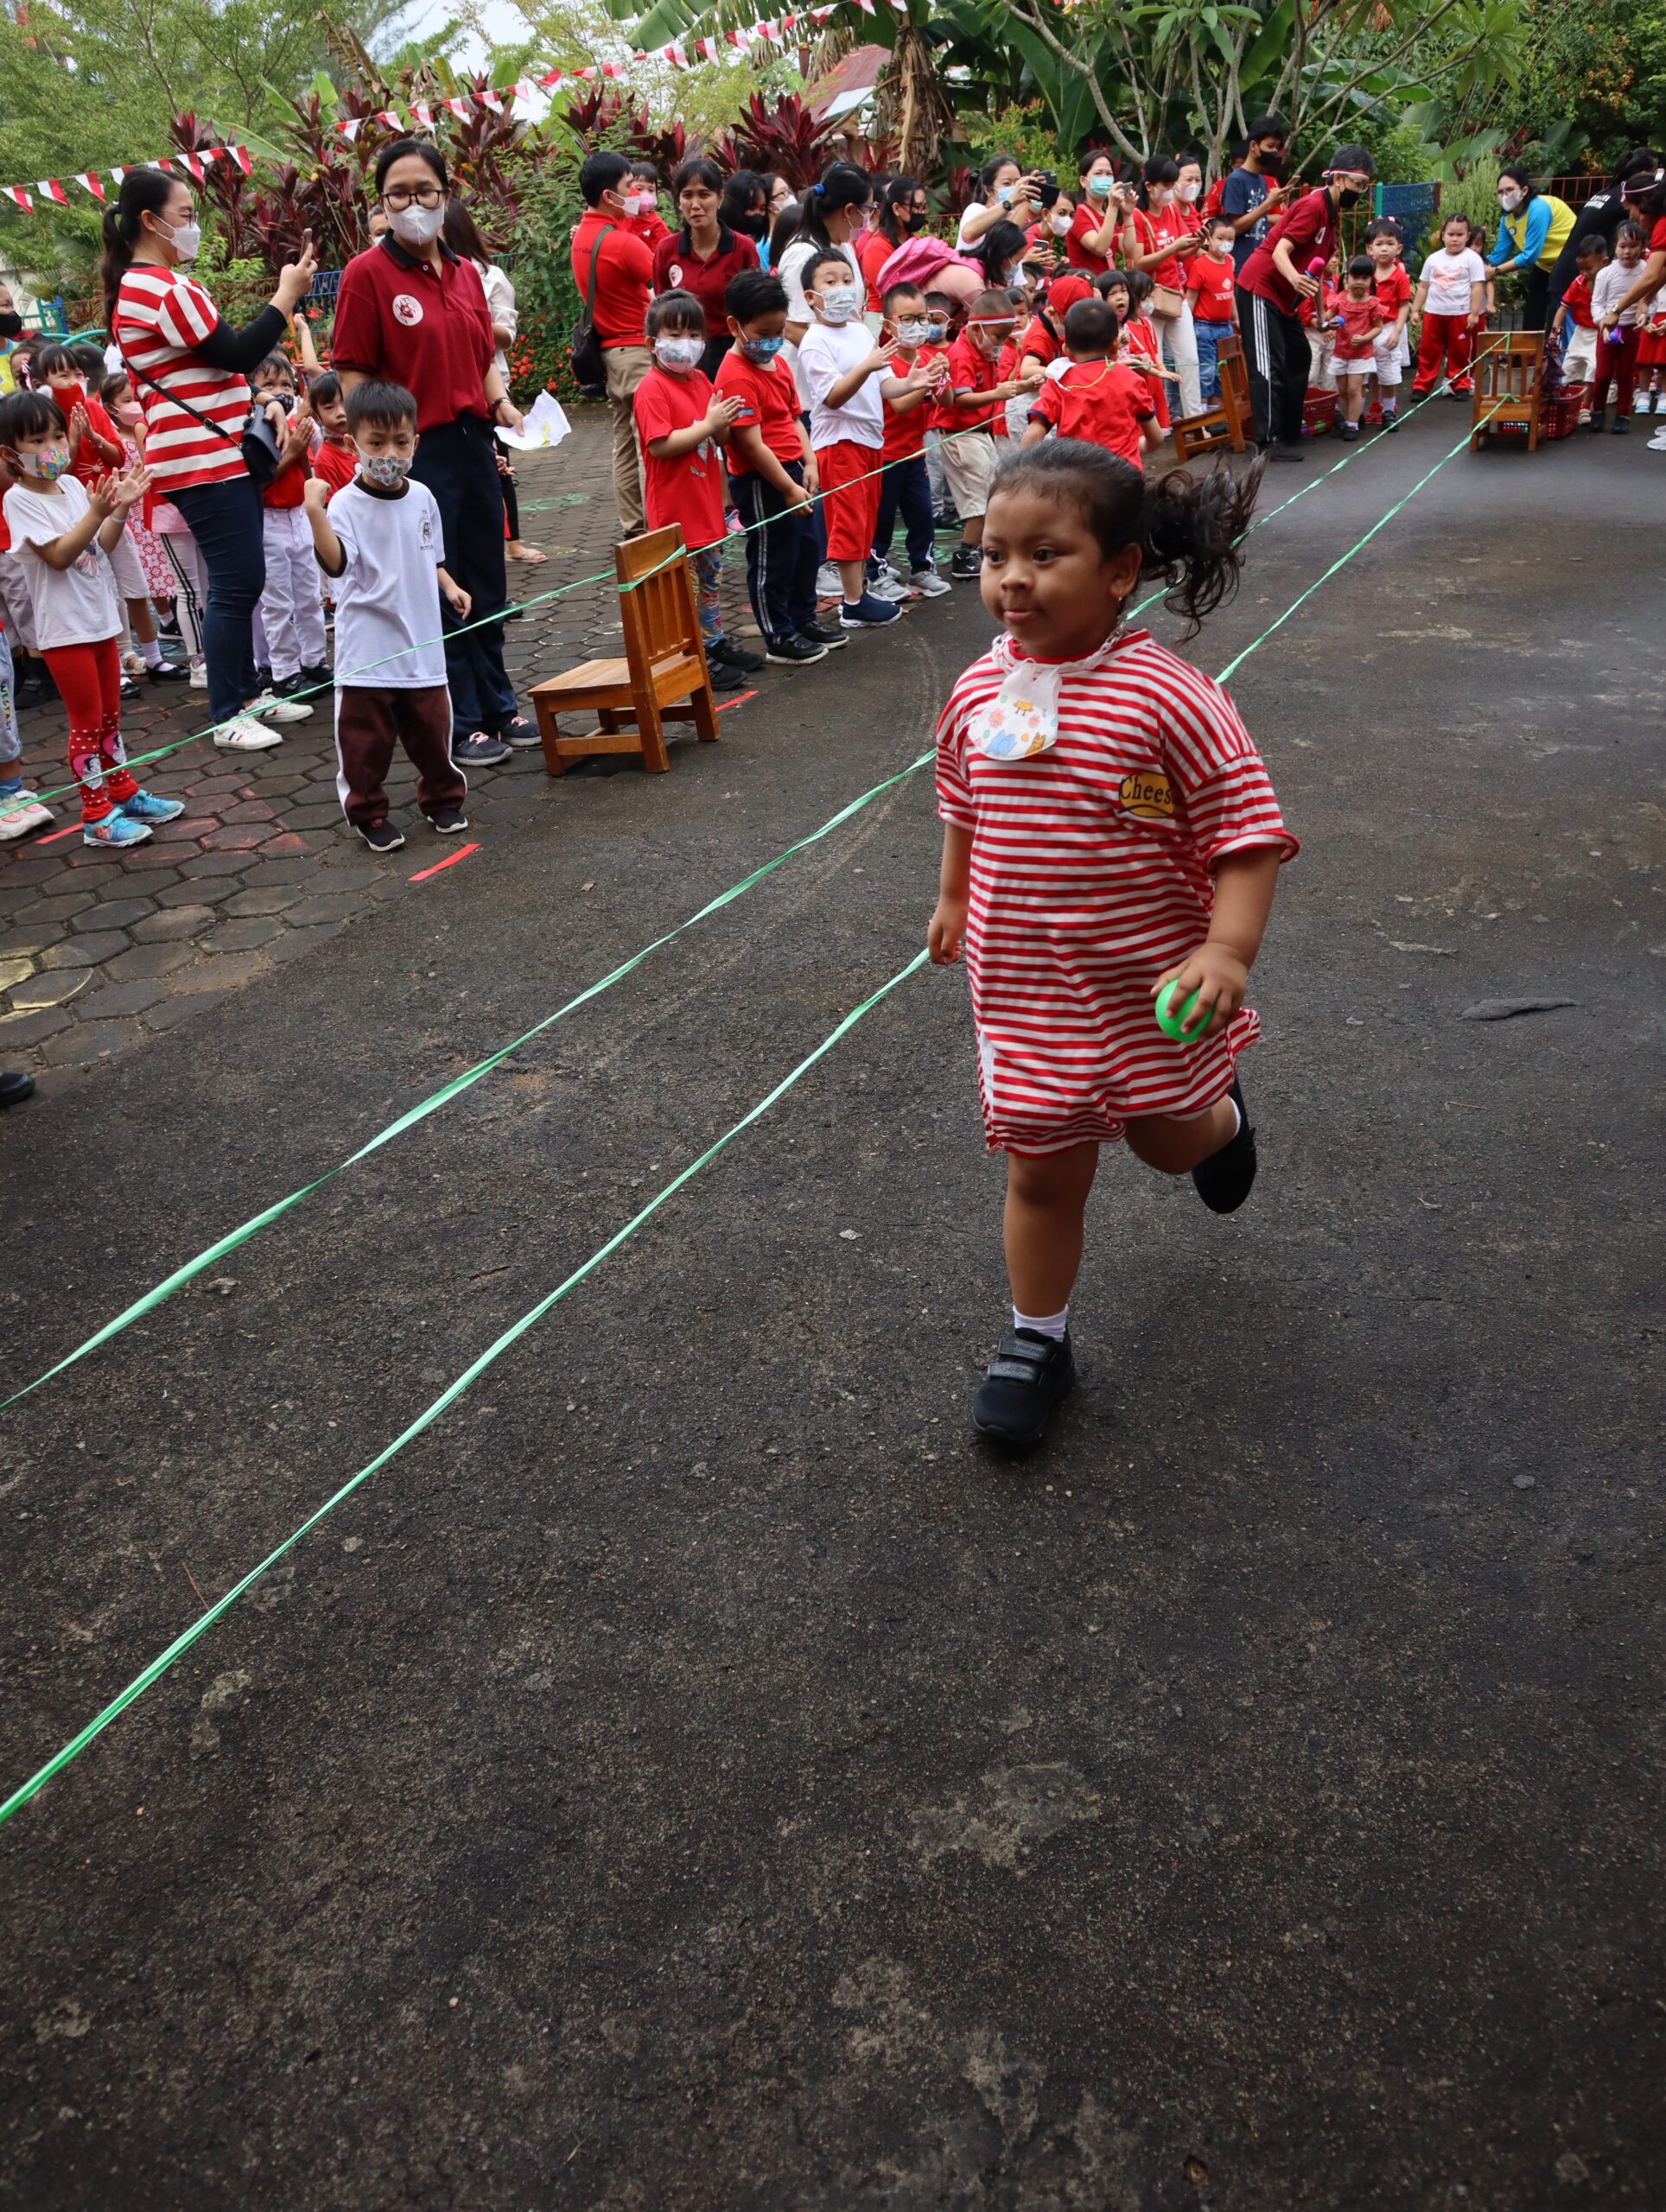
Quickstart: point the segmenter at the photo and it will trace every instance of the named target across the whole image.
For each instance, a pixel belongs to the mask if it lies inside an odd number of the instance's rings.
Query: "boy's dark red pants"
[[[347,818],[354,827],[367,826],[385,817],[389,810],[384,783],[397,742],[417,770],[417,803],[425,814],[461,806],[467,791],[467,779],[451,759],[452,713],[448,687],[444,684],[414,690],[343,687],[335,693],[335,731],[338,761],[337,789]]]

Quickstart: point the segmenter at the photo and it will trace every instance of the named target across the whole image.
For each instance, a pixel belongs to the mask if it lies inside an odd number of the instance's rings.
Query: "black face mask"
[[[750,213],[732,219],[729,226],[755,239],[764,237],[767,227],[767,217],[760,213]]]
[[[1362,193],[1357,189],[1343,189],[1337,195],[1337,206],[1343,210],[1350,210],[1358,206],[1363,197]]]
[[[24,328],[23,318],[18,313],[0,314],[0,336],[9,340],[15,340],[22,334]]]
[[[1285,157],[1281,151],[1269,152],[1263,151],[1260,156],[1260,166],[1262,173],[1275,182],[1281,181],[1284,173]]]

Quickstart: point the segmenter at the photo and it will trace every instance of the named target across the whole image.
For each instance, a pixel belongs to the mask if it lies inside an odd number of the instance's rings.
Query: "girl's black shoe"
[[[1069,1332],[1059,1341],[1029,1330],[1015,1330],[1003,1335],[975,1400],[972,1420],[977,1431],[1014,1447],[1027,1448],[1040,1441],[1053,1408],[1069,1391],[1076,1380]]]
[[[1257,1165],[1254,1128],[1250,1122],[1246,1105],[1238,1079],[1235,1075],[1230,1092],[1240,1116],[1240,1128],[1228,1143],[1192,1168],[1192,1179],[1200,1198],[1211,1210],[1223,1215],[1236,1211],[1249,1196],[1256,1177]]]

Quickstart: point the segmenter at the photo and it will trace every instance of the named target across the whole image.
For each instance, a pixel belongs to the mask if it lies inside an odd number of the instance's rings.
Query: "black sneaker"
[[[807,636],[794,635],[767,640],[766,660],[773,664],[806,665],[827,657],[827,645]]]
[[[366,825],[358,825],[358,833],[369,849],[377,853],[391,853],[403,848],[406,842],[403,834],[386,817]]]
[[[451,748],[454,763],[467,768],[493,765],[509,757],[510,747],[500,739],[481,731],[476,731],[461,739],[454,737]]]
[[[1398,410],[1383,414],[1381,418],[1381,428],[1384,433],[1392,433],[1397,431],[1399,425]]]
[[[1257,1165],[1254,1128],[1250,1123],[1240,1084],[1235,1075],[1230,1093],[1240,1115],[1240,1128],[1228,1143],[1192,1168],[1192,1179],[1200,1198],[1211,1211],[1224,1215],[1236,1211],[1249,1196],[1256,1177]]]
[[[1306,458],[1300,444],[1288,444],[1276,443],[1272,446],[1269,457],[1272,462],[1283,463],[1300,462]]]
[[[963,543],[957,550],[951,563],[950,573],[951,579],[957,581],[976,580],[981,575],[982,555],[980,547]]]
[[[974,1402],[973,1421],[977,1431],[1014,1446],[1029,1447],[1040,1440],[1052,1409],[1074,1385],[1075,1375],[1069,1333],[1059,1342],[1029,1330],[1016,1330],[1003,1335]]]
[[[738,691],[747,684],[748,679],[747,673],[737,666],[724,660],[708,659],[709,682],[713,691],[720,693]]]
[[[1343,423],[1339,429],[1339,435],[1343,442],[1352,443],[1358,442],[1360,433],[1359,424],[1355,423]]]
[[[846,645],[849,641],[842,628],[836,625],[823,624],[815,619],[804,623],[798,634],[831,651]]]
[[[725,635],[708,653],[708,661],[719,660],[747,674],[757,673],[765,665],[764,656],[746,651]]]
[[[334,683],[333,670],[328,664],[321,663],[303,666],[300,672],[300,681],[309,691],[332,688]]]
[[[190,671],[188,665],[164,660],[149,666],[147,672],[150,684],[163,684],[188,680]]]
[[[1631,428],[1631,417],[1624,415],[1616,415],[1611,425],[1611,434],[1615,435],[1629,435]]]
[[[33,1077],[24,1072],[0,1071],[0,1108],[21,1103],[33,1094],[35,1085]]]
[[[517,715],[506,722],[498,734],[500,741],[514,750],[525,750],[537,747],[542,741],[537,725],[526,717]]]
[[[437,833],[442,835],[456,834],[467,830],[469,826],[467,817],[458,807],[436,809],[429,817],[431,828]]]
[[[1606,426],[1606,410],[1599,410],[1593,408],[1586,427],[1588,432],[1594,434],[1601,433]]]

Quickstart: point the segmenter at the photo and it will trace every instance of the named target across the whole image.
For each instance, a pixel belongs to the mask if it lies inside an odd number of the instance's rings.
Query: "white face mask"
[[[1010,264],[1006,273],[1006,282],[1009,287],[1028,287],[1028,276],[1023,262],[1020,260]]]
[[[933,326],[928,321],[922,320],[911,320],[898,322],[897,335],[900,343],[908,346],[917,346],[928,343],[932,334]]]
[[[1172,189],[1167,186],[1153,185],[1148,188],[1148,199],[1149,207],[1154,209],[1167,205]]]
[[[691,367],[698,364],[704,353],[704,341],[693,336],[666,336],[656,339],[654,350],[657,360],[667,366]]]
[[[1186,181],[1177,187],[1177,194],[1180,200],[1189,204],[1195,201],[1200,194],[1201,187],[1198,181]]]
[[[169,242],[181,260],[189,261],[197,257],[200,244],[200,227],[193,219],[174,226],[169,236]]]
[[[837,325],[848,324],[859,312],[862,295],[854,284],[829,286],[819,294],[819,311],[828,322]]]
[[[1061,237],[1068,234],[1071,226],[1072,216],[1055,212],[1049,218],[1049,226],[1054,234]]]
[[[1512,212],[1520,203],[1522,194],[1512,189],[1499,192],[1498,198],[1500,207],[1506,212]]]
[[[430,208],[414,203],[397,211],[387,211],[390,228],[403,243],[418,248],[425,247],[438,236],[443,219],[443,205]]]

